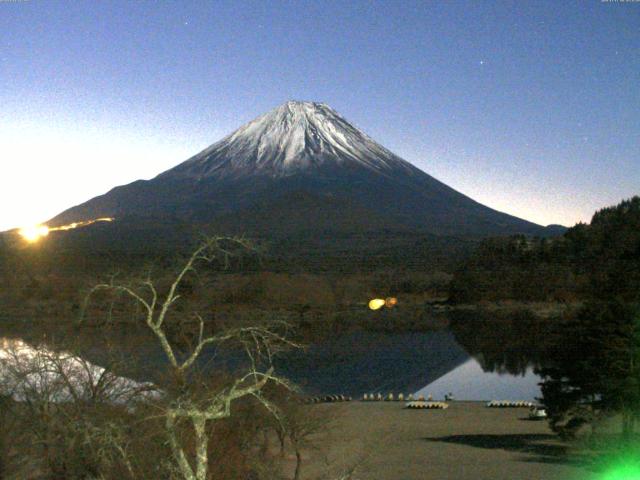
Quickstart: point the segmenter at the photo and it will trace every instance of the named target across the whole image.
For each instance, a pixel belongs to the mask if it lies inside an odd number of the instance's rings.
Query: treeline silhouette
[[[455,274],[451,286],[451,298],[459,303],[508,300],[535,301],[569,301],[575,303],[552,318],[544,320],[524,311],[506,316],[493,312],[455,312],[451,325],[457,340],[489,370],[520,373],[532,365],[541,379],[542,401],[547,409],[551,429],[565,437],[572,437],[586,430],[593,436],[606,421],[619,418],[623,440],[634,442],[640,408],[640,196],[596,212],[589,224],[577,224],[561,237],[551,240],[516,237],[487,240]]]
[[[637,299],[640,283],[640,197],[636,196],[617,205],[596,211],[589,224],[580,223],[569,229],[561,236],[554,239],[519,236],[492,238],[483,241],[476,251],[456,270],[450,288],[450,300],[455,303],[471,303],[502,300],[575,302],[596,296],[617,296],[626,302]]]

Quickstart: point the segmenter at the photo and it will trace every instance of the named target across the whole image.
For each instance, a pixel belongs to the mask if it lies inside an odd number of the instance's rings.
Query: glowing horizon
[[[588,222],[595,211],[639,193],[640,177],[637,153],[640,148],[637,80],[640,69],[636,7],[622,2],[543,3],[504,8],[481,3],[379,4],[375,8],[363,2],[312,4],[303,9],[258,8],[235,2],[196,3],[114,2],[0,2],[3,17],[0,104],[0,155],[4,165],[0,181],[0,231],[42,222],[117,186],[152,177],[184,161],[248,121],[291,98],[325,102],[382,145],[435,178],[484,205],[542,225]]]

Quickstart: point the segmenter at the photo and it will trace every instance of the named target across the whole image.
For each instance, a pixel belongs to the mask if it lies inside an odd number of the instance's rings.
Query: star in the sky
[[[484,60],[480,60],[479,64],[482,65],[486,64],[485,63],[485,61]]]

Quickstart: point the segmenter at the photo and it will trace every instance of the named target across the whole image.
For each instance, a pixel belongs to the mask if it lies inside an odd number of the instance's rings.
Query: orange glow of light
[[[19,233],[27,242],[32,243],[36,242],[43,237],[46,237],[49,233],[49,228],[44,225],[35,225],[31,226],[25,227],[19,230]]]
[[[393,308],[396,304],[397,306],[398,301],[396,297],[389,297],[385,299],[385,306],[388,308]]]
[[[385,300],[383,299],[373,299],[369,301],[368,305],[369,309],[374,310],[378,310],[384,306],[385,304]]]
[[[52,231],[65,231],[90,225],[97,222],[111,222],[115,219],[111,217],[103,217],[98,219],[76,222],[70,224],[57,227],[48,227],[45,225],[35,225],[21,228],[18,232],[27,242],[34,243],[46,236]]]
[[[111,217],[104,217],[100,218],[91,220],[76,222],[71,223],[71,224],[58,227],[51,228],[50,231],[65,231],[73,229],[80,227],[84,227],[92,224],[98,222],[111,222],[115,219]]]

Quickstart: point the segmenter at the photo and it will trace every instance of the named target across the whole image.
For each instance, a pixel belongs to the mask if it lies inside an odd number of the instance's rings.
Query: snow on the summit
[[[246,124],[231,134],[162,176],[184,176],[201,178],[211,176],[221,177],[242,175],[261,174],[272,176],[282,176],[317,167],[355,165],[382,173],[391,174],[399,169],[405,173],[411,173],[415,170],[413,166],[377,143],[361,131],[352,125],[326,104],[309,102],[290,101]]]

